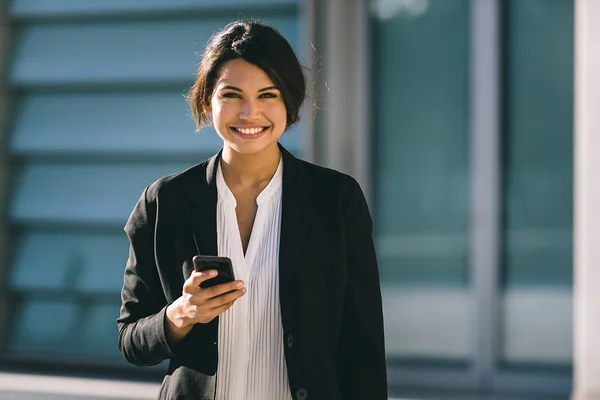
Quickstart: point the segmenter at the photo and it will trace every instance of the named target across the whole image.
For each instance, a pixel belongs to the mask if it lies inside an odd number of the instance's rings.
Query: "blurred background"
[[[116,323],[128,243],[122,228],[142,190],[155,179],[199,163],[219,150],[221,143],[212,127],[197,134],[183,95],[191,85],[204,44],[217,29],[240,17],[259,19],[280,29],[306,65],[312,94],[302,120],[280,142],[299,157],[352,173],[365,188],[373,216],[384,300],[390,393],[400,398],[568,398],[572,388],[573,340],[573,204],[574,0],[202,0],[0,0],[0,210],[0,367],[6,373],[31,373],[148,382],[150,392],[161,379],[165,365],[141,369],[127,365],[117,349]],[[6,375],[5,384],[17,382],[17,375]]]

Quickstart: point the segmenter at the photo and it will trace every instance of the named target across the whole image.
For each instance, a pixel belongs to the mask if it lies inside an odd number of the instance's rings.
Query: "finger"
[[[193,292],[198,291],[201,283],[217,276],[217,271],[213,270],[209,270],[200,272],[194,271],[186,281],[184,285],[184,291],[189,290],[187,291]]]
[[[218,316],[230,308],[234,304],[233,300],[232,302],[226,303],[219,306],[208,311],[200,312],[200,310],[196,311],[195,321],[201,323],[207,323],[213,320]]]
[[[245,294],[248,290],[244,287],[233,290],[211,298],[207,298],[203,293],[209,289],[202,289],[198,292],[192,294],[189,300],[189,303],[195,306],[200,307],[206,310],[210,310],[228,302],[234,301]]]
[[[213,319],[226,311],[235,303],[233,301],[222,305],[218,307],[213,309],[211,312],[214,316]]]
[[[240,280],[236,280],[238,281],[234,281],[221,284],[208,288],[202,290],[202,296],[207,299],[215,298],[223,294],[240,289],[244,287],[244,282]]]
[[[220,307],[226,304],[234,302],[241,297],[248,291],[245,287],[244,288],[238,289],[216,297],[211,299],[206,302],[206,306],[210,309],[215,309]]]

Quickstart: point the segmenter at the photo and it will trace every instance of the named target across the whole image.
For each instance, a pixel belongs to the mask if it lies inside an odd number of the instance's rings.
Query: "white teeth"
[[[249,135],[253,135],[257,133],[261,132],[266,128],[234,128],[234,129],[243,134]]]

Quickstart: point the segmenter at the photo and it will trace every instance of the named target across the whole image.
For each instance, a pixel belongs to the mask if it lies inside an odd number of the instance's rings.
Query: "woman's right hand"
[[[193,271],[189,278],[185,281],[181,297],[180,297],[167,307],[166,314],[167,336],[170,341],[176,343],[188,334],[195,323],[208,323],[231,307],[235,301],[246,293],[246,289],[242,281],[236,281],[225,283],[208,288],[201,288],[199,284],[217,276],[217,271],[213,270],[209,270],[201,272]]]

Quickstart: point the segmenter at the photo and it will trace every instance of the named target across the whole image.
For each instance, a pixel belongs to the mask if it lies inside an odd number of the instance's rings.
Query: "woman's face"
[[[211,106],[209,111],[212,115],[214,127],[226,146],[239,153],[246,154],[255,154],[277,147],[277,141],[285,129],[286,125],[286,109],[280,91],[266,73],[258,67],[241,59],[227,61],[222,67],[220,76],[216,82],[211,100]]]

